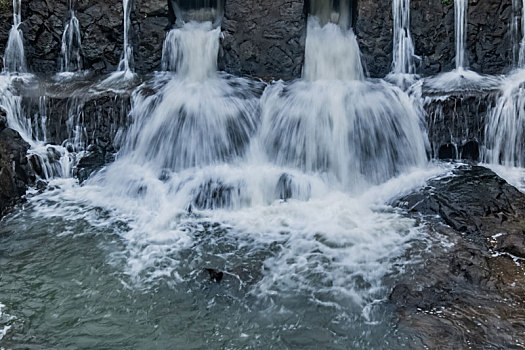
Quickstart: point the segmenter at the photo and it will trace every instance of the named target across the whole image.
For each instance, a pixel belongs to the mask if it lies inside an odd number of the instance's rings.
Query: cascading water
[[[3,60],[4,72],[11,73],[23,73],[27,71],[24,49],[23,38],[23,34],[20,28],[21,20],[21,0],[13,0],[13,25],[10,31],[7,45],[5,51]]]
[[[363,182],[380,183],[397,174],[402,169],[423,164],[426,160],[424,138],[418,115],[407,95],[400,90],[384,82],[372,83],[364,80],[358,44],[353,31],[331,23],[322,26],[316,17],[310,17],[308,24],[304,73],[304,80],[287,86],[281,82],[267,89],[263,101],[262,140],[270,158],[280,165],[293,166],[307,172],[322,172],[334,176],[348,190],[362,188]]]
[[[312,17],[308,23],[308,34],[306,44],[305,63],[303,71],[303,79],[311,82],[322,80],[340,80],[344,81],[363,80],[364,76],[357,40],[352,30],[346,30],[338,25],[329,22],[322,27],[317,17]],[[332,41],[330,45],[324,44],[328,41]],[[342,57],[346,58],[342,63],[340,59]]]
[[[414,64],[415,51],[414,46],[410,32],[410,0],[393,0],[394,39],[393,44],[393,56],[392,73],[397,74],[415,74],[415,62]]]
[[[61,72],[71,72],[80,71],[82,68],[82,59],[81,55],[82,49],[81,36],[79,22],[75,15],[72,0],[68,0],[69,7],[70,19],[68,23],[66,24],[62,38],[61,49],[61,57],[60,68]]]
[[[171,23],[181,28],[184,24],[192,21],[197,22],[211,22],[214,27],[219,27],[223,17],[224,9],[224,0],[169,0],[169,6],[173,12],[172,14],[175,18],[175,23]]]
[[[521,68],[525,68],[525,0],[522,0],[522,5],[521,24],[521,28],[522,36],[519,47],[518,62],[518,67]]]
[[[347,237],[347,222],[356,223],[364,217],[369,217],[376,232],[385,232],[381,223],[396,220],[396,215],[377,213],[370,207],[359,209],[358,220],[354,212],[375,189],[357,198],[349,197],[349,193],[364,192],[408,169],[426,164],[425,137],[413,104],[405,93],[390,84],[365,82],[354,31],[331,23],[321,26],[316,18],[309,21],[304,79],[288,85],[280,81],[268,87],[259,100],[264,84],[216,72],[221,32],[210,22],[188,22],[167,34],[163,55],[163,66],[168,72],[157,73],[153,80],[144,84],[133,96],[132,123],[116,162],[90,179],[77,195],[99,206],[111,208],[117,212],[133,213],[132,227],[121,235],[128,241],[130,274],[137,280],[152,283],[176,268],[179,258],[167,258],[166,252],[182,252],[194,243],[193,228],[204,218],[227,226],[226,240],[250,240],[256,255],[259,249],[286,236],[282,252],[264,259],[270,270],[253,293],[263,296],[294,287],[305,292],[314,287],[300,274],[303,259],[318,266],[317,273],[334,284],[334,290],[327,292],[333,302],[338,302],[335,290],[350,288],[342,298],[363,307],[383,291],[380,278],[389,268],[381,263],[407,245],[406,226],[383,235],[383,244],[377,244],[376,234],[360,236],[360,228]],[[365,269],[375,265],[375,272],[365,278],[372,287],[356,293],[357,282],[352,275],[340,275],[334,265],[325,263],[321,256],[312,255],[312,250],[319,249],[343,264]],[[287,268],[294,277],[290,284],[275,283],[275,277]],[[345,243],[332,252],[322,241],[336,242],[342,239]],[[358,251],[374,251],[365,264]],[[341,221],[326,214],[331,211],[344,217]],[[374,195],[367,203],[384,200]],[[387,193],[397,186],[389,184]],[[356,257],[345,262],[343,256]]]
[[[40,172],[44,179],[60,178],[71,176],[73,160],[67,149],[61,146],[53,146],[47,145],[46,138],[47,131],[46,126],[47,117],[45,113],[41,113],[40,118],[34,120],[25,114],[22,108],[21,103],[22,98],[13,93],[13,83],[32,83],[31,77],[20,78],[21,81],[12,79],[12,77],[0,75],[0,107],[6,111],[7,117],[7,125],[18,132],[22,137],[31,147],[29,151],[29,157],[33,157],[41,170]]]
[[[341,28],[348,29],[355,24],[353,21],[353,0],[308,0],[309,9],[309,13],[314,14],[321,26],[331,23],[339,25]]]
[[[484,145],[482,157],[485,162],[494,165],[503,165],[507,167],[525,167],[525,144],[524,140],[525,124],[525,19],[525,1],[522,0],[521,15],[521,30],[522,36],[517,50],[518,64],[517,69],[501,83],[501,95],[498,100],[495,107],[487,113]],[[515,15],[512,31],[515,35],[519,32],[517,23],[518,16]],[[513,7],[516,12],[520,6],[520,0],[514,0]]]
[[[525,23],[525,19],[523,13],[525,10],[524,4],[524,0],[512,0],[512,7],[513,15],[511,23],[511,34],[513,45],[512,57],[515,68],[521,68],[525,62],[522,62],[522,59],[525,55],[525,36],[522,35]]]

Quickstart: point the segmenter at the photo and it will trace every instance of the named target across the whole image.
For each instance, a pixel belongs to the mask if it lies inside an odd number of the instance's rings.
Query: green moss
[[[450,5],[452,2],[452,0],[442,0],[442,4],[445,5]]]

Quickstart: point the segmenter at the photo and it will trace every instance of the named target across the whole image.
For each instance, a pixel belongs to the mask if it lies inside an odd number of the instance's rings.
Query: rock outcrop
[[[17,203],[20,199],[26,193],[27,187],[35,181],[35,177],[26,156],[29,146],[17,132],[7,127],[4,111],[0,107],[0,217],[13,205]]]
[[[427,187],[398,201],[398,205],[409,210],[418,219],[423,216],[434,243],[417,266],[413,266],[397,283],[390,296],[390,301],[398,308],[399,328],[410,334],[417,334],[413,340],[414,348],[453,348],[460,344],[468,344],[474,348],[519,348],[525,345],[522,336],[525,331],[525,312],[522,304],[525,299],[525,268],[521,263],[525,257],[525,196],[485,167],[464,167],[454,170],[450,176],[430,181]]]

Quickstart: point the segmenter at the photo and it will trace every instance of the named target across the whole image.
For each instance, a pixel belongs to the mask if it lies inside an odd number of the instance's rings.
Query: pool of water
[[[159,349],[172,348],[205,349],[293,349],[404,348],[413,336],[397,330],[395,311],[387,299],[396,278],[403,274],[406,266],[417,263],[421,252],[428,246],[428,237],[416,221],[384,203],[392,196],[422,183],[437,170],[426,170],[399,177],[356,196],[335,192],[323,198],[306,201],[279,201],[267,206],[178,214],[162,226],[153,224],[150,233],[144,225],[136,226],[134,213],[96,205],[85,195],[97,190],[88,186],[81,187],[71,180],[55,180],[44,193],[32,193],[27,203],[2,220],[0,228],[0,346],[6,349],[93,349]],[[225,275],[220,284],[210,280],[206,267],[224,271]]]

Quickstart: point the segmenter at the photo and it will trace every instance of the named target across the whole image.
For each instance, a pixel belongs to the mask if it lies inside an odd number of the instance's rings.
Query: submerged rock
[[[9,128],[2,128],[0,124],[0,217],[26,193],[27,187],[35,182],[35,176],[26,156],[27,152],[30,147],[28,143],[24,141],[18,132]]]

